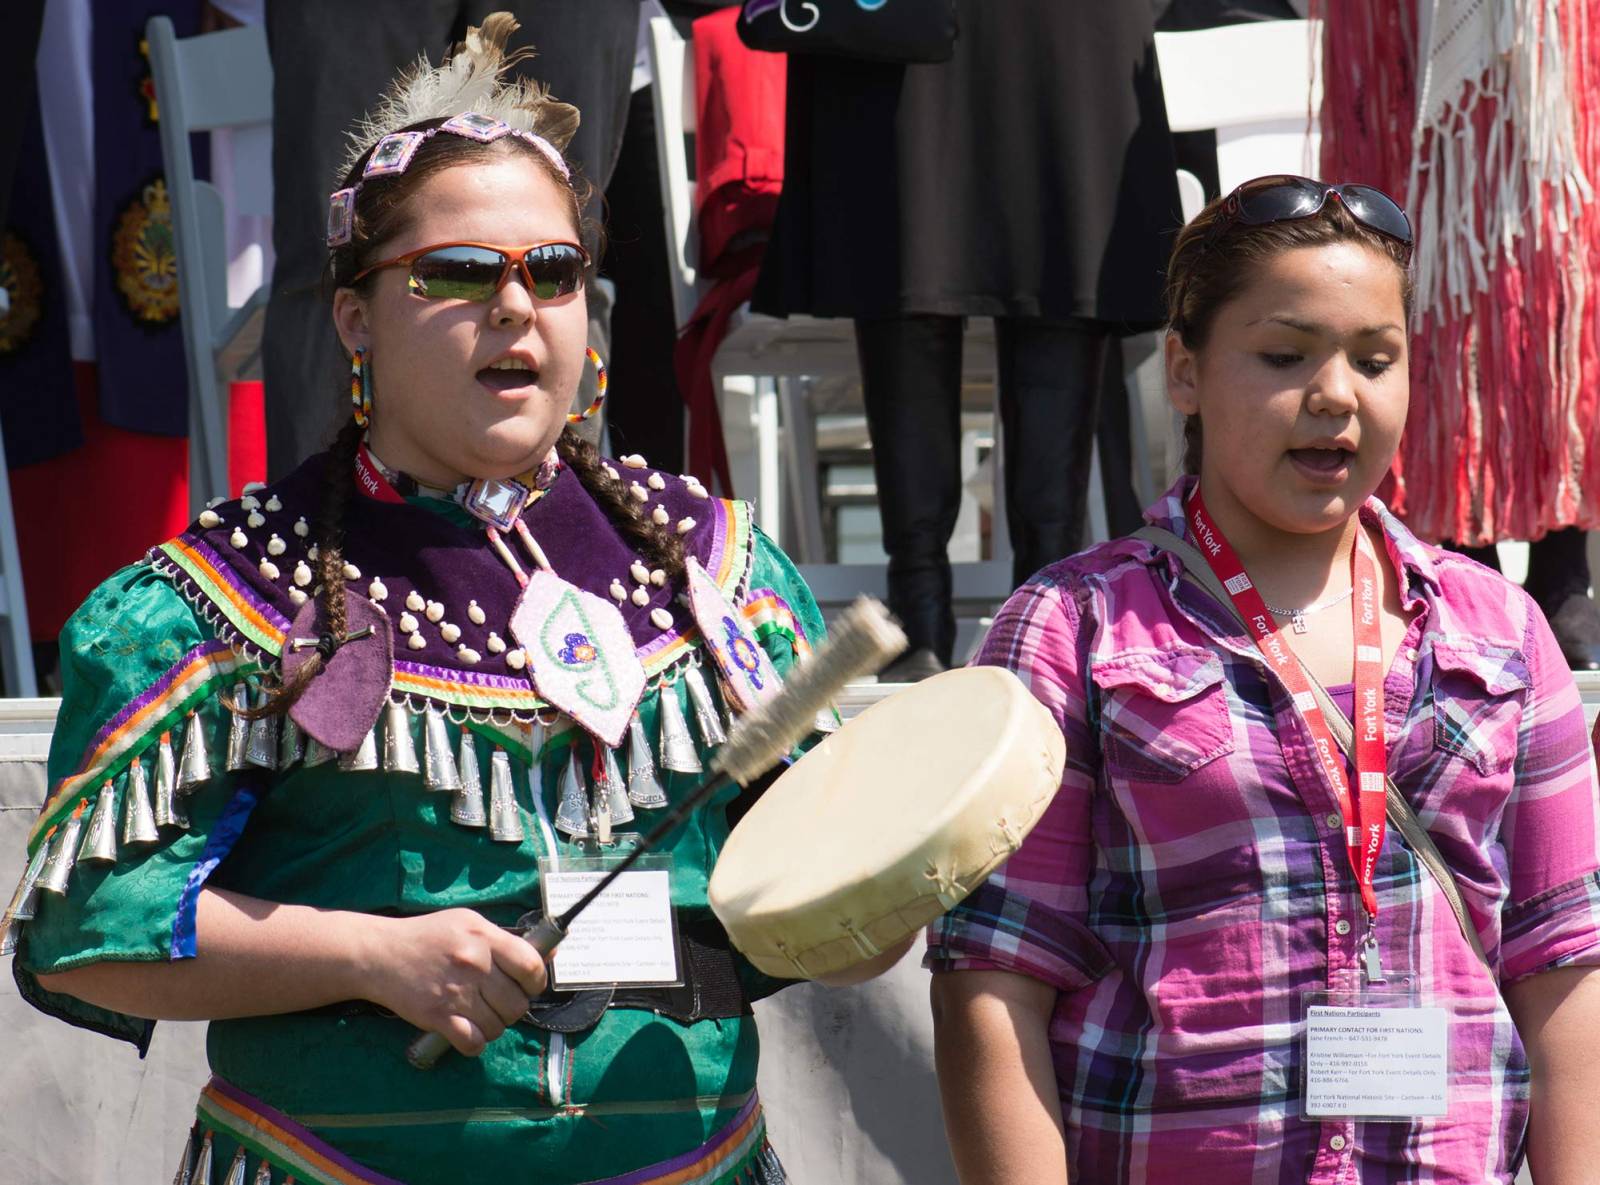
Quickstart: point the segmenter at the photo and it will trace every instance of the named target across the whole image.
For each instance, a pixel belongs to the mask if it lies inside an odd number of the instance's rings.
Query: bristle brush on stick
[[[725,745],[714,755],[707,779],[668,813],[617,865],[568,909],[554,918],[544,917],[521,934],[547,960],[566,935],[574,919],[643,855],[655,849],[668,834],[719,790],[731,783],[746,785],[775,765],[814,729],[816,717],[851,679],[877,670],[904,650],[908,640],[880,602],[863,596],[847,609],[811,660],[793,670],[779,692],[737,720]],[[430,1031],[413,1040],[407,1048],[407,1060],[417,1069],[430,1069],[451,1048],[446,1037]]]

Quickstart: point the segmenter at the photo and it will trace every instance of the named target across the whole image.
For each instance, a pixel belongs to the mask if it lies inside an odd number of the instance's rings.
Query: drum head
[[[947,671],[878,702],[822,742],[782,775],[740,822],[720,855],[709,885],[709,902],[735,944],[759,970],[783,978],[813,978],[842,970],[890,948],[957,904],[1022,843],[1059,787],[1065,756],[1064,737],[1049,712],[1010,671],[994,666]]]

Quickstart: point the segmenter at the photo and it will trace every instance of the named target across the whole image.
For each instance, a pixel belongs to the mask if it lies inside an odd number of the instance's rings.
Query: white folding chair
[[[1316,121],[1321,99],[1320,75],[1315,66],[1320,56],[1321,21],[1288,20],[1245,23],[1200,31],[1156,34],[1156,50],[1171,131],[1216,130],[1220,189],[1225,193],[1249,178],[1279,172],[1315,175],[1320,139]],[[1203,206],[1203,194],[1195,177],[1180,171],[1180,187],[1186,221]]]
[[[8,470],[4,462],[4,443],[0,439],[0,618],[5,619],[0,631],[0,661],[3,665],[4,689],[7,697],[37,697],[38,691],[32,648]]]
[[[1277,173],[1316,174],[1319,148],[1318,113],[1320,106],[1320,21],[1287,20],[1246,23],[1199,31],[1156,34],[1155,43],[1169,126],[1173,132],[1212,130],[1216,133],[1220,189],[1225,193],[1251,177]],[[1129,342],[1131,417],[1135,425],[1136,484],[1145,498],[1176,474],[1181,462],[1181,423],[1167,405],[1159,336],[1141,337]],[[1191,220],[1206,203],[1202,185],[1193,174],[1180,168],[1177,175],[1183,218]],[[1152,456],[1152,445],[1161,445],[1160,456]]]
[[[193,132],[233,128],[235,136],[233,191],[244,214],[271,214],[272,201],[269,142],[272,112],[272,71],[263,28],[252,25],[178,40],[170,18],[154,15],[145,27],[160,116],[159,124],[167,186],[171,195],[181,298],[180,312],[189,385],[190,509],[197,513],[209,497],[230,494],[228,467],[228,394],[231,381],[260,377],[260,337],[268,294],[264,284],[239,308],[228,304],[225,206],[216,185],[196,179],[189,138]]]
[[[775,536],[781,532],[781,490],[790,498],[799,538],[785,540],[817,598],[825,604],[843,603],[862,591],[883,595],[884,574],[880,565],[824,564],[814,415],[798,379],[858,375],[858,362],[851,320],[794,316],[784,319],[753,313],[746,307],[735,314],[713,363],[731,455],[743,451],[747,462],[735,470],[754,471],[758,523]],[[650,20],[649,45],[654,82],[657,146],[673,288],[674,313],[680,328],[688,322],[708,286],[698,278],[699,240],[694,218],[695,188],[685,138],[696,129],[695,86],[689,46],[666,17]],[[1010,548],[1005,529],[1001,467],[995,468],[993,559],[953,565],[957,600],[1000,600],[1010,592]],[[995,363],[992,321],[975,317],[966,335],[963,352],[963,380],[994,380]],[[741,395],[754,400],[753,414],[734,414],[734,403]],[[741,419],[755,422],[754,440],[741,439]],[[739,376],[754,376],[754,383],[740,383]]]

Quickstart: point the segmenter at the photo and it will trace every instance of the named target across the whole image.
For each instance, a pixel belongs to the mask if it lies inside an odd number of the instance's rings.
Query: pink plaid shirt
[[[1520,589],[1470,560],[1420,543],[1375,499],[1361,513],[1381,527],[1413,620],[1385,681],[1388,766],[1452,868],[1495,972],[1477,961],[1442,893],[1391,826],[1378,869],[1379,940],[1391,981],[1408,976],[1424,1002],[1451,1008],[1451,1109],[1448,1117],[1388,1123],[1306,1121],[1301,1112],[1303,994],[1359,986],[1358,946],[1365,924],[1333,791],[1317,767],[1304,722],[1228,611],[1186,579],[1177,560],[1139,540],[1116,540],[1046,568],[1004,606],[977,661],[1014,669],[1055,716],[1067,739],[1068,762],[1058,796],[1019,852],[957,909],[930,928],[927,965],[937,971],[990,968],[1023,973],[1060,989],[1049,1032],[1076,1183],[1510,1183],[1520,1161],[1528,1116],[1529,1068],[1499,988],[1556,966],[1600,964],[1600,798],[1579,694],[1542,616]],[[1183,535],[1185,478],[1146,517]]]

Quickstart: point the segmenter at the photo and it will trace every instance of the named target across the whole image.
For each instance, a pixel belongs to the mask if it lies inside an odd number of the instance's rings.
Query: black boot
[[[1542,539],[1530,545],[1528,577],[1524,587],[1545,614],[1568,663],[1575,670],[1600,670],[1600,608],[1589,594],[1591,576],[1588,562],[1586,533],[1577,527],[1550,532]]]
[[[910,641],[907,653],[879,674],[884,681],[912,681],[945,669],[952,660],[955,636],[951,575],[947,549],[960,507],[960,382],[962,321],[957,317],[909,316],[855,322],[884,546],[889,558],[887,577],[889,609],[900,619]]]
[[[1095,438],[1108,336],[1107,328],[1092,322],[1052,322],[1001,317],[995,324],[1005,462],[1006,514],[1013,553],[1013,582],[1019,586],[1039,569],[1079,550],[1083,546],[1091,452]]]

